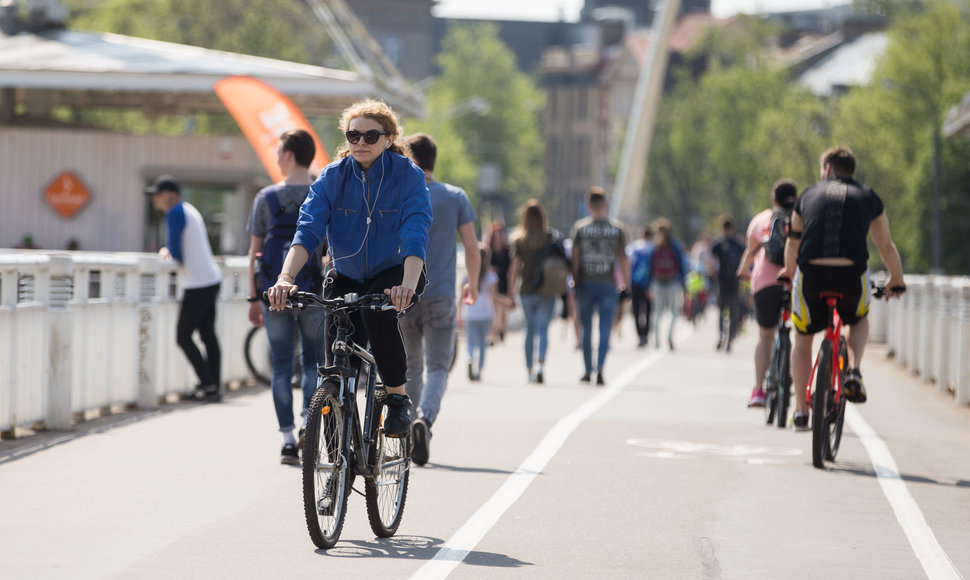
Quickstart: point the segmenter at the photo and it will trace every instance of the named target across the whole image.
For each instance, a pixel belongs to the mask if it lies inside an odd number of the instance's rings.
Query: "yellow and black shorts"
[[[825,298],[820,295],[824,292],[839,294],[837,309],[844,325],[852,326],[867,315],[870,307],[870,295],[868,291],[870,283],[870,274],[868,268],[860,273],[856,267],[809,266],[797,270],[793,281],[791,322],[800,334],[814,334],[825,329],[828,325],[828,309]]]

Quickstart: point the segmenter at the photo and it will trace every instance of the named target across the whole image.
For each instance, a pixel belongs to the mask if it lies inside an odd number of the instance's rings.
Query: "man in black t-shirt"
[[[868,336],[869,282],[867,237],[869,233],[889,273],[887,284],[891,295],[901,294],[905,287],[900,257],[892,238],[882,202],[872,189],[854,180],[856,160],[849,148],[837,147],[824,152],[820,159],[820,181],[805,190],[795,203],[785,254],[785,267],[778,277],[791,279],[793,284],[791,320],[797,331],[792,351],[792,373],[796,403],[794,422],[796,429],[808,429],[808,406],[805,391],[812,365],[812,339],[814,334],[828,327],[827,306],[820,292],[833,292],[841,295],[836,307],[844,324],[848,326],[848,368],[843,386],[847,400],[857,403],[865,402],[866,395],[859,368]]]
[[[725,216],[721,220],[722,236],[712,245],[711,252],[717,264],[718,296],[718,335],[717,350],[724,348],[727,352],[731,352],[731,345],[733,340],[737,335],[740,317],[739,278],[737,272],[746,247],[735,237],[734,221],[731,217]],[[725,323],[725,312],[727,312],[727,323]]]

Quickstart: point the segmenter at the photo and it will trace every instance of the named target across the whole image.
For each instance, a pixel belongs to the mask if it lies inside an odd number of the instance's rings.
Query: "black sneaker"
[[[295,444],[287,443],[282,447],[281,454],[280,463],[286,465],[300,465],[299,452],[298,448]]]
[[[386,415],[384,421],[384,432],[386,437],[397,438],[406,436],[409,432],[411,423],[410,400],[407,395],[393,394],[388,394],[386,400]]]
[[[534,381],[538,384],[543,384],[544,382],[544,378],[543,373],[544,372],[540,371],[536,374],[536,381]]]
[[[473,370],[473,366],[472,362],[468,362],[467,364],[468,374],[468,379],[471,381],[476,381],[475,376]]]
[[[845,396],[848,401],[859,404],[867,402],[867,397],[864,385],[860,371],[856,368],[850,368],[845,372],[843,387]]]
[[[598,372],[596,376],[596,385],[602,386],[605,385],[605,381],[602,372]]]
[[[412,459],[414,463],[420,466],[424,466],[428,461],[429,457],[429,443],[431,436],[430,427],[425,419],[420,418],[415,420],[411,427],[412,431]]]
[[[578,380],[582,383],[590,383],[591,378],[589,373],[586,373]]]
[[[793,426],[794,430],[799,431],[805,431],[809,430],[808,418],[808,414],[796,413],[793,416]]]
[[[204,402],[220,402],[222,398],[218,385],[211,385],[209,386],[202,386],[198,387],[193,391],[191,396],[193,400]]]

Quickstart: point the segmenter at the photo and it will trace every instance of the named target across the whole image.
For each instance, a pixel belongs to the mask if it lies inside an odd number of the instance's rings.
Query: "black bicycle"
[[[783,288],[783,309],[774,338],[770,365],[764,379],[763,388],[765,395],[765,402],[764,406],[766,426],[776,422],[778,427],[783,429],[786,425],[787,416],[791,395],[792,378],[790,370],[791,344],[790,332],[791,298],[791,291],[787,288]]]
[[[332,366],[318,366],[318,387],[309,406],[302,448],[303,492],[307,529],[314,544],[323,549],[333,548],[340,536],[346,515],[347,501],[357,475],[364,478],[368,519],[372,530],[378,537],[389,537],[396,533],[402,519],[407,493],[410,464],[410,437],[393,438],[385,436],[382,425],[386,391],[378,379],[375,360],[369,349],[353,341],[354,326],[349,315],[358,310],[395,310],[387,296],[382,294],[359,295],[352,293],[333,299],[324,299],[310,293],[298,292],[289,299],[288,308],[320,307],[326,310],[335,328],[335,336],[332,347],[334,362]],[[362,401],[358,401],[359,385],[364,385]]]

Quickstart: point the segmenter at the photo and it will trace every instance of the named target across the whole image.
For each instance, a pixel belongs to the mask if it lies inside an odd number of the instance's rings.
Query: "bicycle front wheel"
[[[844,424],[846,401],[843,390],[837,404],[834,396],[830,398],[830,435],[829,452],[826,459],[830,461],[834,461],[837,455],[840,445]],[[838,365],[840,377],[840,385],[844,378],[844,370],[847,364],[847,344],[844,337],[840,337]]]
[[[339,405],[339,381],[326,383],[316,391],[309,406],[303,448],[303,494],[307,528],[312,541],[320,549],[332,548],[340,537],[346,514],[347,500],[350,490],[349,462],[341,453],[346,435],[344,431],[346,424],[345,409]]]
[[[381,415],[384,408],[384,397],[379,395],[374,405],[373,417],[371,423],[374,427],[373,438],[374,443],[371,447],[371,456],[367,464],[372,468],[373,475],[366,478],[365,491],[368,518],[372,530],[376,536],[384,538],[395,534],[402,520],[407,494],[410,465],[410,437],[387,438],[382,427]]]
[[[827,340],[822,342],[820,349],[816,371],[816,379],[815,388],[812,397],[812,409],[813,443],[812,449],[813,465],[817,468],[823,468],[825,459],[830,455],[829,442],[830,426],[829,401],[831,393],[831,368],[832,360],[831,345]]]

